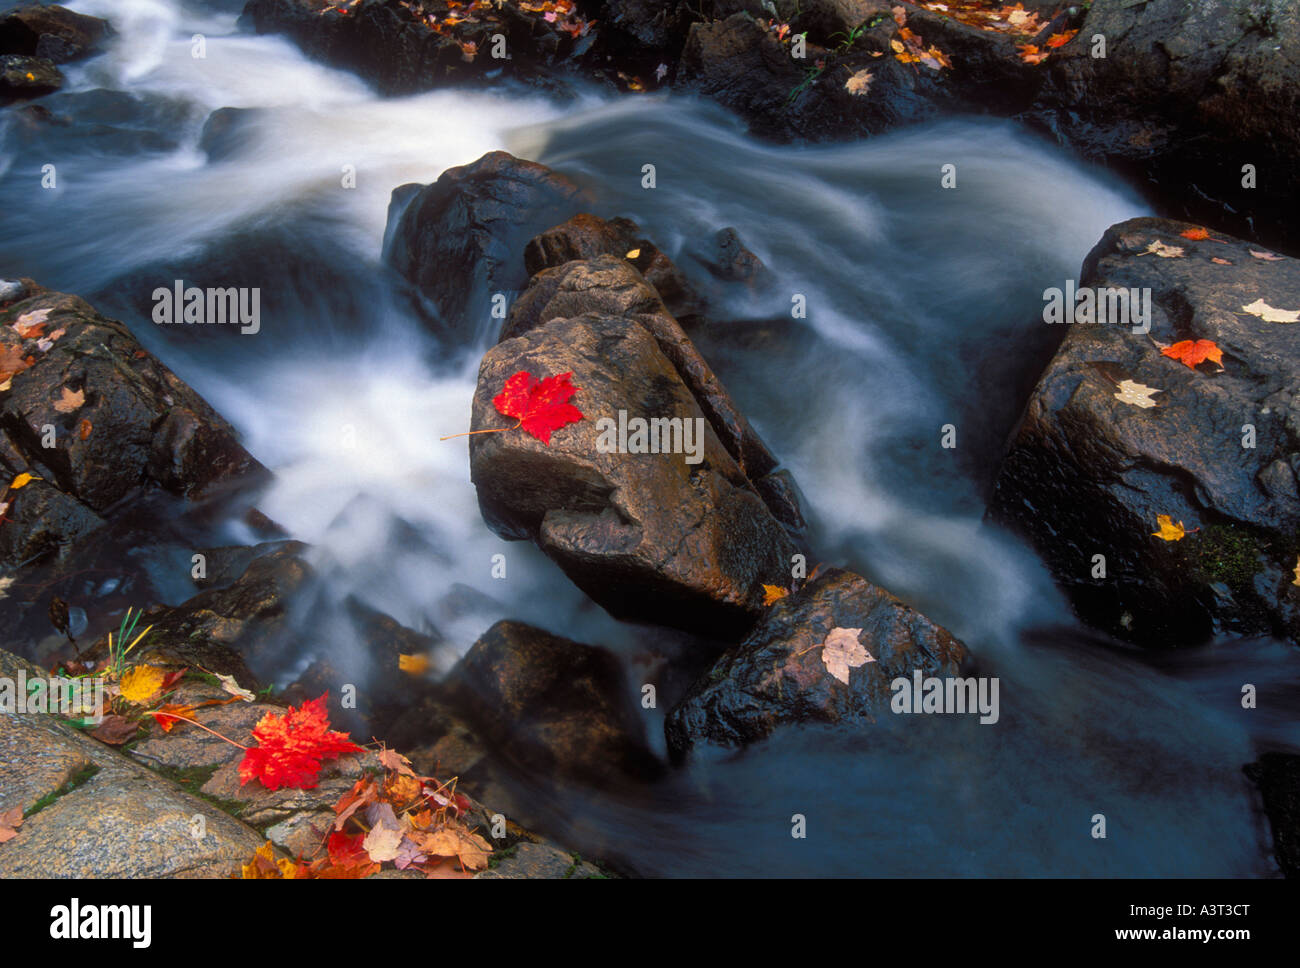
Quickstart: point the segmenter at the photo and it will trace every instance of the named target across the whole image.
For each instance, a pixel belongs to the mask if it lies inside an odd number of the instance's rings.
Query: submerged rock
[[[1195,643],[1220,630],[1264,632],[1300,639],[1300,590],[1293,582],[1300,546],[1300,407],[1295,398],[1300,379],[1300,327],[1285,324],[1300,308],[1300,263],[1214,232],[1204,241],[1183,237],[1196,226],[1144,217],[1110,228],[1083,264],[1081,290],[1130,290],[1135,311],[1150,302],[1150,334],[1112,323],[1062,325],[1063,342],[1031,396],[999,473],[989,512],[1031,540],[1084,619],[1119,636],[1153,647]],[[1160,345],[1208,339],[1222,352],[1222,369],[1210,360],[1193,369],[1161,353]],[[1120,400],[1126,381],[1157,390],[1146,405]],[[1189,532],[1174,542],[1155,537],[1162,514]],[[1292,312],[1270,313],[1262,305]]]
[[[44,96],[60,89],[64,82],[64,76],[52,62],[46,59],[16,55],[0,55],[0,105]]]
[[[701,742],[726,747],[742,746],[766,737],[780,726],[793,724],[870,722],[874,717],[891,715],[891,682],[899,677],[910,679],[917,670],[925,677],[959,676],[969,653],[961,642],[886,591],[848,570],[828,569],[795,592],[775,603],[746,638],[719,658],[669,713],[665,727],[670,753],[679,758]],[[847,670],[847,685],[831,674],[823,660],[821,645],[835,628],[860,629],[857,640],[873,660]]]
[[[1256,762],[1243,767],[1247,777],[1259,788],[1264,810],[1272,830],[1274,855],[1284,875],[1289,878],[1300,878],[1300,756],[1276,752],[1264,753]]]
[[[522,255],[526,243],[539,232],[578,212],[583,196],[577,185],[546,167],[496,150],[467,166],[448,169],[434,183],[414,191],[404,185],[393,193],[405,202],[405,208],[391,207],[386,260],[422,294],[433,317],[433,324],[439,333],[467,340],[494,325],[489,313],[492,297],[499,292],[509,297],[523,289],[528,280]]]

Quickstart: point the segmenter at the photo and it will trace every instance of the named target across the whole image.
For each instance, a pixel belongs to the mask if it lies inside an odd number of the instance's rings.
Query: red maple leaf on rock
[[[517,418],[522,429],[548,446],[552,432],[568,424],[580,421],[585,417],[577,408],[568,402],[578,389],[571,384],[572,371],[539,380],[526,371],[521,370],[509,377],[502,392],[493,398],[494,407],[503,415]]]
[[[305,702],[298,708],[291,707],[284,715],[266,714],[252,731],[259,745],[247,748],[239,767],[241,785],[257,777],[270,791],[285,787],[311,789],[317,786],[322,760],[346,753],[364,751],[345,733],[331,730],[325,705],[327,693],[315,700]]]

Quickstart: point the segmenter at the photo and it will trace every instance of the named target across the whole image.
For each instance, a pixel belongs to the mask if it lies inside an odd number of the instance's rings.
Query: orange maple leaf
[[[1188,340],[1180,341],[1162,349],[1162,354],[1183,363],[1191,369],[1208,359],[1222,367],[1222,352],[1215,342],[1209,340],[1202,339],[1194,341]]]

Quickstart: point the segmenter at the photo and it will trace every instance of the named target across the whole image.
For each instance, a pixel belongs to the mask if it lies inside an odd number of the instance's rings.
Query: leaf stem
[[[518,423],[512,427],[476,430],[440,437],[440,441],[473,435],[503,432],[510,430],[517,429],[522,426],[522,418]]]
[[[241,749],[247,750],[251,748],[240,744],[218,732],[194,720],[183,717],[173,713],[159,712],[149,714],[156,717],[159,716],[165,716],[192,724],[206,731],[228,743]]]

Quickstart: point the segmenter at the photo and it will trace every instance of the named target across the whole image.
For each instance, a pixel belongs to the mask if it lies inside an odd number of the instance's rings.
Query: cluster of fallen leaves
[[[66,334],[66,329],[60,328],[46,333],[49,309],[36,309],[20,315],[9,328],[19,337],[19,342],[0,345],[0,392],[10,390],[12,377],[35,364],[38,357],[34,354],[48,352],[57,341]]]
[[[1213,363],[1219,368],[1215,372],[1223,372],[1222,350],[1214,341],[1202,338],[1181,340],[1168,345],[1152,340],[1163,356],[1177,361],[1194,370],[1204,363]],[[1158,406],[1152,396],[1165,391],[1126,379],[1118,382],[1118,389],[1113,395],[1119,402],[1145,409]],[[1300,322],[1300,309],[1288,310],[1274,307],[1261,297],[1241,306],[1240,313],[1256,316],[1263,321],[1278,324],[1289,324]],[[1161,258],[1186,258],[1186,247],[1170,245],[1155,239],[1139,255],[1154,255]],[[1226,244],[1226,240],[1213,238],[1207,228],[1194,227],[1182,231],[1179,235],[1191,241],[1206,241]],[[1249,249],[1251,257],[1265,261],[1280,261],[1282,257],[1271,252]],[[1212,256],[1211,262],[1223,265],[1233,265],[1229,260]],[[1182,536],[1181,532],[1177,537],[1165,537],[1165,540],[1179,540]]]
[[[361,777],[334,807],[335,819],[330,831],[322,831],[323,844],[316,857],[276,860],[269,840],[240,871],[244,879],[352,879],[373,876],[389,862],[398,870],[415,869],[432,878],[467,877],[487,867],[492,846],[462,819],[471,807],[469,800],[455,791],[455,780],[445,783],[417,774],[407,757],[385,748],[378,755],[385,774]]]
[[[450,0],[436,5],[437,9],[430,9],[419,0],[405,0],[401,4],[418,20],[436,34],[452,41],[460,47],[463,60],[472,63],[479,53],[478,42],[466,36],[467,28],[485,25],[489,28],[503,24],[500,12],[502,7],[509,5],[525,13],[537,15],[554,29],[575,39],[586,36],[597,21],[586,21],[580,14],[574,0]],[[359,0],[345,0],[322,11],[348,15],[355,10]]]
[[[1049,24],[1040,20],[1037,12],[1025,10],[1023,4],[1018,2],[1013,5],[998,4],[987,0],[945,0],[941,2],[926,2],[918,4],[928,10],[939,13],[972,27],[1002,34],[1018,39],[1017,48],[1020,58],[1027,64],[1038,64],[1047,59],[1053,50],[1063,47],[1077,34],[1077,30],[1069,30],[1052,33],[1044,41],[1041,48],[1029,41],[1039,36]]]
[[[891,12],[899,28],[898,36],[890,42],[891,49],[896,60],[905,64],[919,63],[932,70],[950,69],[952,64],[948,57],[938,48],[933,45],[926,46],[923,40],[907,26],[906,10],[902,7],[894,7]]]

